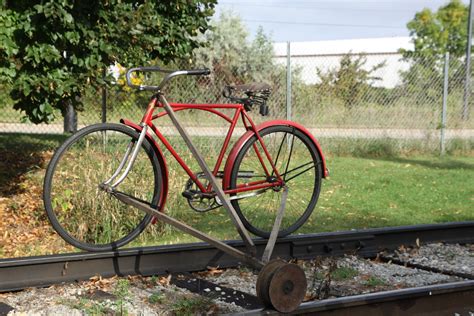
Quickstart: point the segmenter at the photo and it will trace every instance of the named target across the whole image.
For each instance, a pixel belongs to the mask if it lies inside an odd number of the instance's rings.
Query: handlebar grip
[[[187,75],[209,75],[211,71],[210,70],[210,69],[205,68],[207,69],[199,69],[187,70]]]
[[[132,88],[139,88],[141,87],[132,84],[131,79],[131,74],[134,72],[139,71],[140,68],[130,68],[132,69],[128,69],[128,71],[126,73],[126,77],[127,85]]]
[[[131,80],[131,74],[134,72],[164,72],[162,71],[168,72],[156,66],[151,66],[147,67],[137,67],[129,69],[126,73],[126,78],[127,84],[129,87],[141,90],[153,90],[151,91],[158,89],[158,86],[154,86],[134,85]]]

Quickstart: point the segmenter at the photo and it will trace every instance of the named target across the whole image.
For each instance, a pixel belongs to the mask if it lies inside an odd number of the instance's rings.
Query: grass
[[[387,285],[386,281],[385,281],[382,279],[374,276],[370,276],[364,283],[366,286],[373,287],[382,286]]]
[[[166,298],[164,294],[160,293],[152,293],[148,298],[148,302],[151,304],[162,304]]]
[[[382,152],[366,154],[367,158],[330,154],[326,158],[331,173],[330,178],[323,181],[321,195],[315,210],[307,222],[297,233],[310,233],[390,226],[437,223],[474,220],[474,156],[454,156],[441,157],[416,154],[405,156],[394,154],[390,155]],[[38,230],[38,240],[45,236],[56,236],[47,231],[41,234],[43,227],[49,227],[42,208],[41,195],[28,193],[34,188],[40,191],[47,159],[42,153],[56,147],[64,140],[65,136],[22,135],[0,134],[0,151],[11,156],[13,160],[0,160],[0,219],[20,218],[26,215],[35,218],[24,225],[0,225],[0,235],[9,237],[0,241],[0,248],[4,256],[12,256],[10,244],[14,244],[18,251],[14,256],[23,255],[71,251],[71,248],[64,248],[64,243],[59,246],[40,248],[42,243],[31,241],[23,245],[11,236],[23,234],[25,230]],[[170,186],[166,212],[202,231],[222,239],[231,239],[239,237],[225,211],[221,208],[205,213],[198,213],[191,210],[181,195],[187,176],[168,155]],[[129,246],[182,243],[197,240],[168,226],[154,225]],[[22,202],[23,196],[18,193],[30,195],[35,200],[28,204],[37,204],[34,209],[25,208]],[[210,145],[202,141],[204,152],[208,154]],[[183,150],[183,155],[188,162],[191,156]]]
[[[84,298],[80,298],[78,299],[60,299],[59,303],[70,307],[70,308],[79,310],[85,315],[105,315],[111,312],[109,309],[103,306],[98,302]]]
[[[175,315],[197,315],[206,314],[207,311],[208,313],[209,307],[213,304],[212,300],[206,297],[197,296],[195,297],[189,297],[178,300],[172,304],[171,309]]]
[[[119,281],[118,279],[114,293],[117,298],[114,304],[116,308],[116,313],[119,315],[128,315],[128,311],[125,306],[126,301],[129,297],[130,293],[130,284],[129,280],[125,279],[120,279]]]
[[[338,267],[332,272],[331,276],[333,280],[339,281],[351,279],[358,275],[359,273],[358,271],[352,268],[348,267]]]

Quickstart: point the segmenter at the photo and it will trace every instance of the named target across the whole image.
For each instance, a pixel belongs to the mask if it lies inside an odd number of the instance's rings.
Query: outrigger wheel
[[[259,273],[256,285],[256,291],[259,298],[266,307],[272,307],[279,312],[286,313],[296,310],[303,300],[306,292],[307,283],[304,271],[298,265],[285,262],[281,260],[272,260],[265,265]]]

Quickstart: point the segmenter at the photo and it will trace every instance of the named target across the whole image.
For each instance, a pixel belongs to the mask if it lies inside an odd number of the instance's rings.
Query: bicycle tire
[[[285,170],[294,170],[284,175],[287,179],[286,184],[289,189],[285,211],[278,237],[283,237],[294,232],[306,222],[316,206],[321,187],[322,173],[322,158],[313,141],[304,133],[298,129],[287,125],[274,125],[263,129],[259,133],[275,164],[279,173],[283,175]],[[269,238],[276,214],[280,206],[282,189],[267,189],[264,193],[255,196],[231,201],[244,226],[252,233],[263,238]],[[237,155],[232,167],[229,190],[248,182],[266,178],[263,168],[256,154],[255,145],[264,157],[263,151],[256,135],[247,140]],[[288,168],[285,164],[285,149],[289,158]],[[269,162],[264,158],[267,170],[272,170]],[[239,172],[246,175],[239,179]],[[305,170],[300,176],[296,174]]]
[[[78,248],[88,251],[102,251],[113,250],[125,245],[138,236],[150,223],[152,216],[124,204],[109,194],[98,188],[98,185],[110,177],[126,151],[126,145],[137,140],[139,133],[131,128],[119,124],[103,123],[86,127],[74,134],[63,143],[54,154],[47,168],[44,182],[43,199],[47,215],[54,229],[68,243]],[[161,156],[157,155],[149,141],[145,138],[133,167],[125,180],[118,186],[118,190],[130,194],[147,201],[155,208],[161,197],[163,185],[162,169],[163,163]]]

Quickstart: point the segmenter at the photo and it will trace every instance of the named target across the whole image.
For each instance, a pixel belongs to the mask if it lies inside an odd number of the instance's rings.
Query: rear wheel
[[[99,188],[100,184],[110,178],[117,168],[129,146],[134,146],[139,134],[134,130],[122,125],[114,124],[97,124],[85,128],[70,137],[54,154],[46,172],[44,187],[44,203],[46,211],[52,225],[62,238],[71,244],[84,250],[95,251],[112,250],[124,245],[136,237],[146,228],[152,217],[136,209],[121,202],[110,194]],[[141,147],[136,160],[130,172],[123,182],[116,188],[120,191],[129,194],[146,201],[156,208],[162,193],[162,177],[161,160],[157,157],[151,144],[146,138]]]
[[[322,174],[322,159],[313,141],[305,134],[294,127],[285,125],[274,125],[260,131],[260,135],[279,173],[283,178],[288,188],[288,194],[285,211],[278,236],[282,237],[291,233],[304,224],[314,209],[320,193]],[[268,239],[280,206],[283,190],[279,188],[270,188],[253,196],[232,200],[233,206],[247,229],[254,234]],[[233,189],[255,181],[272,179],[275,175],[272,171],[271,165],[266,158],[262,147],[255,134],[243,146],[236,158],[232,168],[229,189]],[[263,157],[265,168],[270,172],[270,177],[266,174],[258,155]]]

